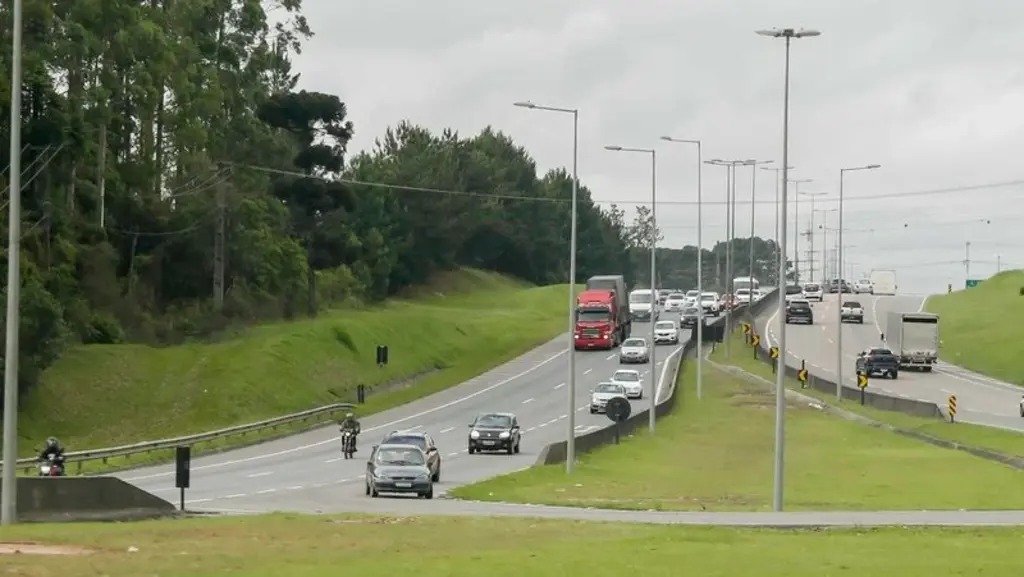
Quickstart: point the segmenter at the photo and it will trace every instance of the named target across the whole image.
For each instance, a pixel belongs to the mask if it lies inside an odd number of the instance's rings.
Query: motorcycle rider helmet
[[[48,438],[46,442],[47,448],[56,448],[59,444],[59,442],[57,438],[52,436]]]

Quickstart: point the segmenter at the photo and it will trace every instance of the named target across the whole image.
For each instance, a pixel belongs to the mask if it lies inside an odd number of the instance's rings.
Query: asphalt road
[[[931,373],[903,370],[897,379],[871,378],[868,389],[891,395],[928,401],[945,406],[950,395],[957,396],[957,420],[987,426],[1024,431],[1024,420],[1019,415],[1018,404],[1024,391],[1019,387],[977,374],[943,362]],[[836,378],[837,350],[836,340],[838,333],[836,317],[837,295],[826,295],[824,303],[813,303],[815,325],[791,324],[787,334],[787,365],[797,367],[803,358],[812,372],[832,380]],[[842,295],[847,299],[859,301],[865,308],[865,321],[863,325],[847,323],[842,325],[843,345],[842,358],[843,386],[856,387],[855,362],[857,353],[868,347],[880,345],[888,312],[916,312],[922,309],[926,297],[904,295],[896,296]],[[778,342],[779,320],[773,311],[759,320],[768,325],[767,336],[772,346]]]
[[[435,497],[443,496],[448,489],[531,466],[544,446],[567,436],[567,362],[565,337],[560,337],[526,354],[460,385],[418,401],[361,419],[363,427],[355,460],[343,460],[334,426],[234,451],[193,459],[191,485],[185,496],[187,507],[223,511],[285,511],[308,512],[351,509],[354,503],[371,502],[364,494],[365,461],[369,448],[386,433],[396,429],[426,431],[433,436],[442,454],[441,481],[435,485]],[[609,351],[580,351],[576,358],[576,434],[611,425],[606,416],[589,414],[590,389],[620,368],[637,368],[649,380],[651,365],[619,365],[617,350]],[[476,414],[490,411],[507,411],[517,413],[524,431],[521,454],[467,454],[467,426]],[[172,464],[124,472],[117,476],[159,496],[177,501]],[[655,360],[662,383],[672,375],[665,370],[667,358],[672,368],[679,358],[682,346],[659,345]],[[633,336],[649,336],[649,323],[633,323]],[[646,385],[644,399],[632,401],[634,413],[649,405]],[[681,343],[689,337],[689,331],[680,332]],[[678,318],[667,314],[662,318]]]

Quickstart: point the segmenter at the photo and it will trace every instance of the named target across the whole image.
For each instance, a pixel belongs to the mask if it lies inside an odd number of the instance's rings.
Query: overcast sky
[[[468,136],[489,124],[508,133],[531,153],[542,170],[571,164],[571,117],[512,107],[517,100],[580,109],[580,178],[597,199],[629,206],[650,202],[650,162],[643,155],[607,152],[607,144],[658,149],[658,219],[669,247],[696,243],[696,206],[697,192],[695,147],[657,141],[660,135],[703,140],[704,158],[773,160],[781,167],[784,42],[754,35],[755,28],[804,27],[820,30],[823,36],[793,41],[792,56],[790,151],[791,179],[814,179],[799,191],[828,194],[815,200],[815,209],[836,209],[839,168],[878,163],[880,170],[846,174],[845,245],[856,276],[875,268],[896,268],[901,291],[926,292],[964,284],[966,242],[971,242],[972,278],[995,273],[997,259],[1006,267],[1024,267],[1024,234],[1016,223],[1024,218],[1024,184],[956,190],[963,187],[1024,180],[1024,3],[1007,0],[701,0],[518,0],[514,2],[375,0],[305,0],[305,12],[316,33],[297,62],[302,88],[336,93],[347,103],[356,131],[352,151],[369,148],[386,127],[404,118],[438,131],[449,126]],[[704,243],[725,238],[725,168],[704,167]],[[775,172],[757,171],[755,234],[775,236]],[[739,167],[737,236],[750,235],[751,168]],[[799,228],[810,228],[810,200],[801,197]],[[815,214],[815,225],[836,226],[837,212]],[[810,247],[805,236],[799,241],[802,258]],[[791,198],[789,218],[791,235],[796,207]],[[814,239],[817,251],[825,241],[819,229]]]

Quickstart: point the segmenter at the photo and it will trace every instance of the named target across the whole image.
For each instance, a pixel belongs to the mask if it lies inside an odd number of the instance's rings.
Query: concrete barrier
[[[105,521],[116,521],[146,519],[176,515],[177,511],[174,505],[118,478],[110,477],[18,477],[17,482],[16,514],[18,522]]]

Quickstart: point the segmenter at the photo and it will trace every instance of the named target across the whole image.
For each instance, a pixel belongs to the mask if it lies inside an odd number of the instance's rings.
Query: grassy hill
[[[73,348],[45,374],[40,387],[23,400],[19,426],[21,454],[27,454],[49,435],[57,435],[72,451],[200,432],[267,418],[335,402],[354,402],[356,384],[377,385],[359,414],[381,410],[442,389],[479,374],[546,341],[565,329],[566,286],[532,287],[500,275],[469,269],[443,274],[428,286],[411,290],[400,299],[362,310],[333,310],[313,319],[255,327],[223,342],[157,348],[141,345],[92,345]],[[381,369],[374,363],[377,344],[389,345],[389,365]]]
[[[926,304],[926,310],[940,315],[940,358],[947,362],[1018,385],[1024,385],[1024,358],[1021,354],[1020,339],[1021,328],[1024,324],[1024,271],[1016,270],[1001,273],[981,283],[977,287],[930,297]]]

